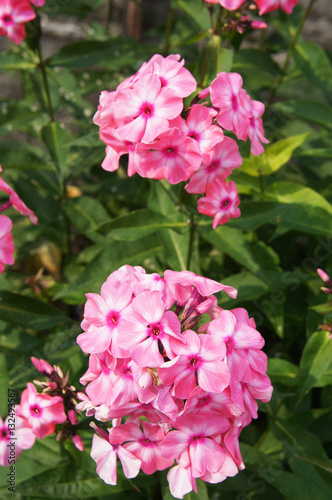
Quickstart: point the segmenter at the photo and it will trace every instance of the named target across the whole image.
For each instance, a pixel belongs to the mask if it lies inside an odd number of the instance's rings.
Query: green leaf
[[[134,39],[123,37],[114,37],[106,41],[95,41],[97,40],[75,42],[63,47],[55,54],[51,58],[49,62],[51,66],[61,66],[69,68],[76,68],[81,69],[87,67],[95,66],[101,64],[109,69],[119,71],[122,66],[128,70],[128,66],[136,66],[138,60],[143,60],[149,57],[149,51],[153,52],[153,47],[144,48]]]
[[[144,209],[138,210],[112,220],[103,226],[100,230],[108,237],[112,239],[126,241],[133,241],[139,238],[163,229],[167,228],[182,229],[187,227],[186,221],[181,220],[177,221],[163,215],[159,213]]]
[[[276,182],[268,187],[265,192],[264,196],[269,199],[277,201],[281,203],[310,205],[314,207],[319,207],[325,210],[332,215],[332,206],[323,196],[313,189],[291,182]]]
[[[63,145],[68,141],[67,136],[67,132],[62,128],[60,126],[58,122],[51,122],[42,128],[41,135],[42,139],[48,150],[51,157],[57,168],[59,172],[63,176],[66,171],[67,149]]]
[[[299,384],[299,399],[301,399],[315,384],[323,375],[326,370],[332,363],[332,341],[329,332],[322,331],[318,331],[311,336],[306,344],[300,361]]]
[[[46,329],[70,320],[58,309],[51,305],[30,297],[14,294],[10,292],[2,290],[0,293],[0,319],[11,324],[19,325],[27,329],[40,330]]]
[[[332,90],[332,68],[331,63],[324,49],[320,46],[313,42],[309,41],[307,42],[297,43],[293,51],[293,54],[295,61],[302,71],[304,76],[317,86],[330,93]]]
[[[33,447],[28,450],[24,450],[15,465],[16,471],[16,475],[15,482],[18,484],[23,483],[22,488],[24,491],[25,487],[26,481],[37,476],[46,471],[49,471],[60,465],[61,463],[66,461],[65,457],[61,455],[61,450],[60,445],[54,438],[54,436],[48,436],[41,440],[37,439]],[[8,486],[6,482],[8,478],[4,474],[4,477],[0,479],[0,487]],[[7,471],[9,469],[3,469]]]
[[[278,226],[293,230],[316,235],[330,236],[332,232],[332,217],[327,211],[319,207],[311,206],[312,205],[298,204],[300,205],[295,205],[288,210],[279,215],[274,222]]]
[[[99,292],[103,282],[105,282],[109,274],[121,266],[126,264],[133,265],[141,265],[144,260],[161,252],[162,248],[155,236],[151,235],[146,237],[136,240],[134,245],[130,245],[126,242],[119,242],[115,241],[110,244],[108,240],[103,251],[74,278],[55,298],[65,297],[70,298],[78,303],[82,303],[86,292]]]
[[[264,153],[258,157],[251,155],[248,159],[244,158],[241,170],[250,175],[257,177],[260,175],[269,175],[275,172],[288,162],[291,158],[294,150],[304,142],[308,135],[307,132],[303,134],[295,135],[279,141],[267,147]]]
[[[270,202],[248,201],[243,201],[240,206],[241,210],[241,216],[237,219],[230,219],[227,226],[249,232],[254,230],[266,223],[275,220],[275,218],[285,211],[289,210],[289,206],[284,204]]]
[[[181,9],[187,16],[187,17],[195,27],[197,33],[197,30],[202,31],[210,28],[209,16],[207,9],[202,6],[201,0],[196,0],[189,2],[182,0],[171,0],[171,6],[175,9]]]
[[[324,303],[312,306],[309,308],[320,314],[324,315],[332,313],[332,301],[330,300],[326,302],[324,302]]]
[[[3,418],[3,419],[7,416],[8,412],[8,402],[9,396],[8,391],[9,387],[9,378],[7,370],[6,359],[4,354],[0,353],[0,378],[1,382],[0,389],[0,414]]]
[[[271,380],[272,384],[277,383],[281,383],[286,386],[291,387],[297,385],[299,381],[298,367],[286,360],[278,358],[269,358],[268,363],[268,368],[267,373]]]
[[[2,52],[0,55],[0,71],[19,70],[30,70],[36,68],[36,63],[28,60],[24,58],[21,54],[12,52]]]
[[[95,231],[108,221],[110,220],[110,217],[103,205],[93,198],[85,196],[79,197],[66,201],[65,211],[72,224],[81,232]]]
[[[317,124],[332,130],[332,107],[315,101],[305,100],[297,99],[299,100],[291,100],[286,102],[278,103],[273,105],[274,109],[280,110],[286,114],[295,116],[300,118],[311,123]]]

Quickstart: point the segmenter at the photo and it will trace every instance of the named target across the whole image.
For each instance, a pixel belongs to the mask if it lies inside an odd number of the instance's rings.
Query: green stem
[[[107,4],[105,20],[104,28],[105,28],[106,35],[109,35],[109,30],[112,17],[113,9],[113,0],[108,0]]]
[[[170,38],[172,25],[173,19],[173,9],[171,5],[169,5],[168,10],[167,20],[166,23],[165,32],[164,45],[163,52],[165,57],[169,54],[170,50]]]
[[[310,0],[309,4],[306,10],[304,11],[296,31],[293,36],[289,47],[286,56],[285,60],[280,73],[272,89],[266,106],[266,110],[268,110],[272,103],[279,88],[283,82],[285,77],[288,66],[291,56],[293,50],[303,29],[305,22],[309,15],[315,1],[316,0]]]
[[[259,179],[261,195],[263,198],[263,196],[265,192],[265,187],[264,180],[263,176],[260,171],[258,171],[259,175]]]
[[[194,238],[196,225],[195,222],[194,214],[190,214],[190,226],[188,251],[187,258],[186,269],[189,270],[190,270],[190,268],[192,253]]]
[[[54,122],[54,115],[51,101],[49,85],[47,79],[46,68],[43,59],[41,51],[40,42],[38,41],[37,49],[37,53],[39,58],[39,67],[41,71],[42,75],[43,82],[46,95],[46,100],[48,111],[49,116],[51,122]]]

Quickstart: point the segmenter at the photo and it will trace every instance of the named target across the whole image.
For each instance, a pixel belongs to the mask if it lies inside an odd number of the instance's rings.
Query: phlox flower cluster
[[[298,0],[254,0],[254,1],[259,9],[259,15],[262,15],[280,8],[288,14],[292,14],[291,13],[294,7],[298,4]],[[235,10],[242,6],[247,0],[204,0],[208,3],[213,4],[219,4],[223,7],[228,10]]]
[[[29,449],[34,445],[36,438],[41,439],[57,431],[57,440],[63,441],[70,438],[78,450],[83,451],[84,447],[82,439],[76,432],[78,395],[75,387],[69,384],[69,374],[64,375],[61,369],[56,364],[52,367],[47,361],[32,357],[31,360],[37,370],[47,378],[47,382],[35,381],[33,382],[42,388],[42,392],[38,393],[35,386],[31,383],[27,383],[27,388],[22,392],[20,403],[4,421],[0,418],[0,465],[7,466],[14,463],[10,460],[17,460],[22,450]],[[14,456],[8,444],[15,439]],[[61,423],[61,428],[57,427]]]
[[[7,36],[16,44],[20,44],[25,37],[25,23],[26,23],[32,20],[36,17],[35,9],[31,6],[41,7],[45,4],[45,0],[1,0],[0,5],[0,36]]]
[[[166,270],[163,278],[156,273],[147,274],[143,268],[126,265],[111,274],[102,286],[100,294],[88,293],[82,325],[83,332],[76,340],[84,352],[90,354],[88,370],[79,381],[87,387],[78,408],[102,422],[112,421],[112,427],[106,430],[93,424],[96,433],[93,439],[91,455],[97,465],[97,474],[108,484],[115,485],[117,481],[117,457],[121,463],[126,477],[134,478],[140,470],[147,474],[170,468],[167,477],[172,495],[181,498],[196,487],[197,477],[212,483],[220,482],[244,468],[239,448],[239,437],[241,430],[257,417],[257,400],[270,401],[272,386],[266,373],[268,357],[261,351],[264,341],[245,309],[224,310],[217,306],[216,292],[223,291],[233,298],[238,294],[235,289],[187,271],[177,272]]]
[[[4,264],[11,265],[14,263],[14,259],[13,255],[15,250],[14,246],[13,237],[11,233],[12,225],[10,218],[4,215],[0,215],[0,275],[4,270]],[[4,203],[0,208],[0,213],[6,210],[12,206],[23,215],[29,216],[30,219],[34,224],[38,224],[38,220],[34,213],[29,209],[13,189],[0,177],[0,191],[4,192],[9,195],[9,200]],[[0,172],[2,171],[1,164],[0,166]]]
[[[63,424],[60,430],[57,430],[57,440],[62,440],[71,439],[76,447],[80,450],[83,450],[83,443],[81,438],[76,433],[77,412],[76,407],[78,400],[78,396],[75,387],[69,384],[69,372],[65,376],[59,366],[52,366],[44,360],[32,357],[31,360],[37,370],[47,378],[46,382],[34,381],[35,384],[42,388],[42,393],[38,393],[34,385],[30,383],[27,384],[27,388],[22,393],[20,404],[17,410],[17,415],[23,419],[25,426],[31,429],[35,436],[41,439],[55,432],[57,424]]]
[[[264,150],[261,143],[267,143],[264,133],[261,115],[264,111],[264,105],[258,101],[253,101],[242,87],[242,77],[236,73],[219,73],[209,88],[197,94],[192,100],[190,106],[184,106],[183,99],[194,93],[197,85],[194,76],[183,66],[184,62],[179,55],[170,55],[166,58],[156,54],[148,62],[143,64],[137,73],[120,84],[115,91],[101,93],[98,110],[94,117],[94,123],[100,127],[100,139],[106,143],[106,156],[101,166],[106,170],[111,171],[118,169],[120,156],[128,154],[128,175],[138,174],[153,179],[165,179],[173,185],[183,181],[189,181],[185,189],[190,193],[201,194],[206,193],[206,197],[198,205],[198,210],[202,213],[214,217],[213,227],[226,222],[231,217],[240,216],[239,203],[235,183],[226,183],[227,177],[243,163],[236,140],[224,135],[224,129],[233,132],[239,140],[251,139],[251,152],[255,155],[261,154]],[[212,106],[205,100],[210,95]]]

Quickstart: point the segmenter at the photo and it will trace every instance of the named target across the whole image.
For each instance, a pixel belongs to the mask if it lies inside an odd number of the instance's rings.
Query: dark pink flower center
[[[152,115],[153,115],[154,108],[152,104],[148,103],[143,103],[140,109],[140,114],[146,115],[146,118],[148,118]]]
[[[197,367],[197,365],[200,361],[200,357],[198,356],[193,356],[190,360],[190,365],[196,367]]]
[[[199,408],[206,406],[210,401],[210,397],[208,396],[205,397],[200,399],[197,403],[196,407]]]
[[[7,438],[8,431],[6,429],[2,429],[1,434],[1,436],[3,439]]]
[[[35,416],[41,416],[42,410],[38,405],[33,405],[30,409],[30,413]]]
[[[177,148],[172,146],[170,146],[164,149],[164,154],[167,156],[174,156],[178,154]]]
[[[231,99],[232,103],[232,107],[234,111],[237,111],[238,109],[238,103],[237,96],[233,94]]]
[[[203,436],[197,435],[199,436],[193,436],[191,440],[193,442],[195,442],[201,440]]]
[[[152,335],[157,336],[161,335],[160,334],[160,328],[158,327],[153,327],[151,330]]]
[[[159,77],[161,84],[161,86],[162,88],[167,86],[167,81],[164,77],[160,76]]]
[[[13,19],[11,15],[9,14],[5,14],[2,16],[2,20],[4,24],[8,25],[13,23]]]
[[[229,337],[224,340],[227,349],[227,353],[231,352],[233,350],[234,346],[234,341],[233,337]]]
[[[188,136],[188,137],[193,139],[197,141],[198,141],[199,137],[199,134],[197,132],[193,131],[191,131],[189,135]]]
[[[106,321],[107,326],[111,328],[112,328],[117,324],[119,319],[119,315],[118,313],[114,311],[110,311],[107,316]]]
[[[226,209],[231,203],[231,199],[230,198],[226,198],[222,200],[220,204],[220,208],[222,209]]]
[[[207,168],[210,173],[213,172],[219,168],[220,164],[220,162],[218,161],[214,161],[210,163]]]

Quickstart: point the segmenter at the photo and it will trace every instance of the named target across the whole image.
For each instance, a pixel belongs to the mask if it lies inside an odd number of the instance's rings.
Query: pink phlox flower
[[[131,358],[117,360],[116,366],[114,372],[116,376],[116,380],[112,389],[112,393],[110,401],[110,405],[120,406],[127,403],[134,401],[138,398],[139,401],[143,403],[149,403],[155,399],[157,395],[156,389],[151,382],[145,387],[141,387],[140,382],[144,374],[151,376],[147,370],[136,364]]]
[[[255,0],[256,3],[259,9],[259,15],[262,15],[277,9],[280,8],[285,12],[288,14],[291,14],[294,7],[298,4],[298,0]]]
[[[208,278],[203,277],[189,271],[184,271],[178,272],[170,270],[165,270],[164,277],[175,299],[179,305],[184,305],[191,295],[192,293],[193,287],[197,289],[200,294],[205,298],[222,290],[226,292],[230,297],[235,299],[237,295],[237,290],[230,286],[224,285]]]
[[[251,153],[256,156],[260,155],[264,152],[264,148],[261,143],[270,143],[264,136],[263,122],[261,117],[264,113],[265,107],[263,103],[259,101],[252,100],[248,94],[244,101],[244,105],[250,117],[248,126],[247,133],[251,141]]]
[[[92,442],[91,455],[92,459],[96,462],[97,466],[96,472],[106,484],[115,485],[117,484],[117,457],[119,458],[123,468],[124,473],[127,478],[131,478],[136,477],[140,470],[141,462],[138,458],[125,448],[121,446],[122,442],[117,439],[111,441],[113,429],[109,429],[109,434],[97,428],[97,431],[99,435],[95,434]]]
[[[182,342],[180,323],[175,313],[171,311],[165,311],[165,304],[162,299],[162,293],[158,291],[146,291],[139,294],[133,301],[124,319],[119,328],[119,336],[118,340],[119,344],[123,349],[127,349],[133,359],[139,366],[148,367],[159,367],[164,361],[163,355],[159,352],[164,350],[167,357],[173,357],[172,344],[172,340],[177,339]]]
[[[111,146],[106,146],[106,156],[102,163],[102,169],[109,171],[113,171],[117,169],[119,165],[119,159],[122,154],[128,154],[128,165],[127,172],[129,177],[133,176],[137,172],[138,164],[138,157],[136,153],[136,144],[132,143],[126,141],[126,144],[122,147],[120,147],[120,151],[112,148]]]
[[[190,193],[203,193],[206,191],[207,185],[213,183],[215,179],[225,180],[232,172],[232,170],[238,168],[242,163],[242,158],[239,152],[238,146],[235,140],[225,137],[222,142],[219,143],[214,146],[206,162],[203,162],[197,172],[195,172],[191,178],[189,184],[184,188]]]
[[[36,437],[30,428],[25,426],[23,419],[22,419],[15,414],[18,409],[18,406],[15,407],[15,413],[11,414],[3,421],[0,415],[0,466],[8,466],[15,463],[13,460],[17,460],[22,450],[29,449],[34,445]],[[11,440],[13,443],[13,439],[15,439],[15,448],[9,446]]]
[[[214,393],[205,391],[200,387],[196,387],[192,392],[185,404],[184,413],[186,414],[191,413],[210,414],[212,411],[212,414],[216,413],[220,414],[224,417],[230,419],[240,416],[243,412],[233,401],[231,397],[231,392],[229,387],[227,387],[220,393]]]
[[[141,430],[139,426],[132,423],[126,423],[113,429],[112,430],[112,440],[116,437],[123,442],[127,441],[123,446],[134,455],[141,460],[141,468],[143,472],[150,475],[151,474],[158,470],[163,470],[173,465],[174,459],[165,458],[161,455],[160,446],[161,441],[165,438],[165,433],[159,425],[144,421],[142,423],[143,430]]]
[[[225,460],[226,456],[225,450],[213,437],[225,432],[229,427],[229,422],[218,415],[211,414],[209,418],[204,415],[197,415],[184,415],[178,418],[174,423],[175,430],[168,433],[161,444],[161,452],[164,457],[169,458],[176,459],[180,466],[186,468],[190,467],[193,478],[199,478],[208,471],[212,473],[218,472]]]
[[[25,37],[25,30],[24,23],[28,22],[35,18],[35,13],[28,0],[2,0],[0,6],[0,35],[7,35],[16,45],[20,44]]]
[[[240,203],[236,186],[235,181],[226,182],[216,178],[213,183],[208,185],[206,191],[206,196],[199,199],[198,202],[198,212],[213,217],[213,230],[220,224],[224,224],[231,218],[236,218],[242,215],[238,206]]]
[[[117,128],[117,133],[124,138],[129,141],[137,143],[141,141],[146,142],[152,142],[161,132],[165,132],[169,127],[169,121],[180,114],[183,108],[183,102],[181,98],[176,96],[173,91],[162,87],[160,80],[157,75],[147,74],[138,80],[134,85],[132,89],[127,89],[118,91],[114,113],[116,119],[121,119],[128,120],[128,123]]]
[[[273,388],[270,380],[266,373],[261,373],[257,372],[250,367],[249,366],[247,370],[241,381],[243,401],[244,401],[244,405],[247,410],[252,418],[258,418],[257,409],[258,411],[257,399],[265,403],[269,402],[272,396]]]
[[[89,360],[89,367],[87,371],[80,379],[80,383],[83,385],[89,383],[86,389],[86,392],[90,399],[93,405],[98,405],[102,404],[109,405],[112,397],[113,388],[117,380],[114,371],[116,360],[107,350],[105,352],[97,354],[91,354]]]
[[[27,387],[23,392],[21,398],[20,406],[16,414],[23,419],[25,426],[29,427],[36,436],[41,439],[47,435],[52,434],[55,430],[55,425],[65,422],[67,418],[64,412],[64,408],[61,396],[54,397],[44,394],[38,394],[34,386],[28,382]]]
[[[220,393],[228,386],[230,379],[229,371],[223,359],[226,353],[226,348],[223,342],[206,335],[197,335],[193,330],[187,330],[182,335],[184,342],[173,345],[173,350],[176,357],[170,361],[164,363],[159,369],[159,376],[164,385],[174,384],[174,395],[179,398],[188,398],[196,387],[196,380],[201,388],[208,392]]]
[[[170,309],[174,303],[174,299],[167,285],[166,280],[156,273],[152,273],[150,274],[146,274],[141,276],[136,286],[135,291],[135,296],[144,291],[158,291],[162,292],[162,300],[164,301],[166,309]]]
[[[213,473],[209,471],[202,475],[200,479],[213,484],[219,483],[223,481],[228,477],[233,477],[237,474],[239,470],[234,460],[231,455],[227,449],[223,447],[225,454],[225,459],[222,465],[218,471]]]
[[[42,359],[38,359],[34,357],[30,357],[31,361],[37,370],[41,373],[48,375],[50,375],[54,370],[50,364],[46,361]]]
[[[179,117],[169,123],[171,127],[177,127],[181,130],[186,133],[187,136],[197,141],[199,145],[203,160],[208,161],[211,152],[216,144],[224,140],[224,135],[222,129],[216,125],[212,125],[212,118],[217,114],[215,111],[200,104],[194,104],[185,122],[181,117]]]
[[[173,91],[174,94],[182,98],[186,97],[193,93],[196,89],[197,84],[195,79],[191,73],[184,67],[184,60],[180,60],[180,55],[171,54],[165,58],[159,54],[155,54],[146,65],[145,71],[152,68],[152,73],[158,76],[161,82],[162,88],[166,88]]]
[[[13,189],[0,177],[0,191],[3,191],[10,195],[9,200],[11,204],[17,211],[23,215],[28,216],[33,224],[38,224],[38,219],[32,210],[29,209]],[[0,171],[2,171],[1,165],[0,167]]]
[[[250,424],[252,419],[248,413],[246,413],[234,419],[230,420],[230,427],[223,437],[223,442],[235,462],[236,466],[242,471],[245,467],[241,454],[239,444],[239,436],[243,428]]]
[[[218,3],[223,7],[228,10],[235,10],[239,8],[245,1],[246,0],[205,0],[207,3],[216,4]]]
[[[199,146],[197,142],[187,136],[177,128],[172,128],[160,133],[155,141],[148,144],[139,144],[136,149],[138,160],[137,171],[142,177],[146,177],[154,179],[165,179],[172,184],[176,184],[182,181],[188,180],[191,176],[200,166],[202,158]]]
[[[183,499],[184,495],[189,494],[192,490],[197,494],[197,488],[196,479],[192,475],[190,467],[183,467],[179,465],[176,465],[169,470],[167,477],[171,494],[173,497]]]
[[[81,334],[77,337],[77,342],[84,352],[93,353],[100,353],[110,349],[111,354],[117,357],[128,357],[128,352],[120,348],[118,344],[118,332],[119,326],[126,316],[126,309],[132,298],[132,291],[128,284],[118,280],[115,276],[108,278],[101,288],[101,295],[94,293],[90,293],[86,294],[87,300],[84,311],[84,319],[81,325],[85,332]]]
[[[15,248],[14,247],[13,237],[11,233],[12,223],[10,219],[6,216],[0,214],[0,275],[4,270],[4,264],[11,265],[14,263],[14,256],[13,256]]]
[[[247,352],[252,349],[256,352],[264,346],[264,340],[260,333],[246,323],[238,321],[236,317],[231,311],[223,310],[218,317],[210,323],[207,334],[223,342],[226,346],[227,351],[226,356],[226,361],[230,371],[232,382],[236,380],[241,380],[250,364],[247,358]]]
[[[211,101],[214,107],[218,108],[217,121],[222,127],[233,132],[239,139],[246,140],[250,116],[249,116],[244,103],[247,94],[242,88],[243,81],[241,76],[237,73],[230,73],[222,72],[217,75],[215,80],[211,83],[210,90]]]

